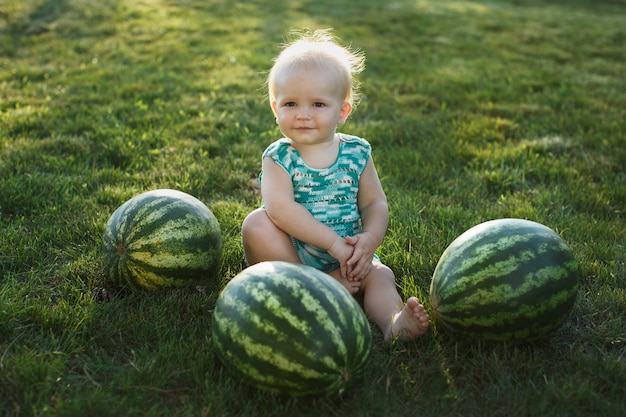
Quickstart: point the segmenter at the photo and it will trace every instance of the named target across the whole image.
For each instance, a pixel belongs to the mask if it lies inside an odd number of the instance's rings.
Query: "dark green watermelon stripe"
[[[529,338],[529,336],[545,334],[562,324],[568,315],[576,297],[576,291],[566,290],[552,296],[550,305],[538,303],[528,306],[522,306],[517,314],[505,314],[499,315],[493,312],[490,313],[478,310],[474,312],[474,316],[468,316],[464,319],[460,319],[454,314],[450,316],[444,316],[443,321],[446,326],[454,328],[462,328],[464,332],[478,334],[493,340],[520,340]]]
[[[132,279],[131,286],[135,283],[144,288],[153,289],[164,286],[174,285],[181,276],[177,273],[173,276],[164,275],[159,269],[151,270],[142,267],[133,262],[125,264],[129,279]]]
[[[143,245],[139,248],[127,249],[127,254],[132,254],[133,259],[139,262],[142,262],[148,265],[164,265],[166,268],[168,264],[182,263],[176,260],[177,258],[188,257],[191,259],[197,258],[198,259],[208,258],[213,256],[217,257],[219,255],[211,251],[212,246],[209,246],[206,239],[198,238],[193,238],[186,240],[174,239],[162,242],[161,244],[156,243],[152,245]],[[208,259],[203,263],[207,264],[211,261]],[[158,262],[161,257],[164,262]],[[149,260],[153,257],[153,261]]]
[[[490,256],[485,255],[480,262],[476,262],[472,268],[460,269],[459,272],[463,275],[480,276],[480,274],[489,269],[490,265],[497,263],[515,262],[519,264],[528,265],[533,259],[564,258],[571,258],[571,254],[568,248],[562,246],[556,241],[545,241],[541,243],[534,242],[532,248],[529,248],[527,240],[521,240],[514,245],[508,246],[502,249],[498,248],[493,249],[494,253]]]
[[[523,276],[536,272],[542,268],[556,264],[563,264],[568,265],[565,269],[572,272],[571,267],[578,268],[569,250],[565,250],[560,246],[549,247],[553,251],[546,251],[539,254],[522,246],[506,251],[498,251],[497,253],[507,253],[506,257],[495,255],[468,270],[466,269],[444,275],[447,268],[436,272],[442,280],[456,278],[455,284],[444,287],[445,283],[433,282],[433,293],[442,297],[446,297],[448,304],[454,303],[474,292],[476,288],[487,289],[494,285],[500,285],[502,277],[512,274]]]
[[[289,369],[283,369],[277,366],[277,362],[270,355],[269,360],[260,361],[258,357],[250,354],[244,347],[250,344],[240,339],[236,332],[232,334],[217,333],[213,339],[216,344],[216,349],[223,361],[241,372],[249,378],[249,382],[253,382],[257,385],[272,391],[284,391],[288,386],[291,393],[297,395],[307,395],[308,393],[319,392],[319,386],[327,387],[331,390],[337,389],[345,383],[342,378],[343,375],[336,370],[323,369],[320,374],[302,374]],[[302,363],[302,367],[309,370],[320,364],[313,362],[312,364]],[[270,346],[268,353],[276,351],[275,346]],[[223,328],[218,319],[214,326]],[[294,375],[298,375],[298,383],[294,383]],[[299,358],[292,358],[295,362],[300,363]],[[307,379],[315,382],[307,383]],[[230,318],[226,322],[231,323]]]
[[[216,345],[217,351],[221,354],[220,356],[223,361],[239,371],[246,376],[248,381],[262,386],[267,389],[271,390],[287,386],[292,390],[297,391],[301,385],[293,382],[292,373],[285,371],[277,366],[277,362],[263,361],[259,361],[258,355],[254,355],[250,356],[247,351],[243,350],[239,342],[246,342],[245,336],[244,339],[240,339],[233,345]],[[254,366],[250,366],[251,360]],[[224,336],[219,337],[224,339]],[[321,378],[325,377],[322,374]]]
[[[243,346],[250,346],[249,340],[250,336],[244,334],[244,338],[223,346],[217,346],[220,356],[228,365],[238,369],[245,374],[263,385],[285,385],[285,381],[290,381],[299,380],[291,386],[310,385],[305,382],[309,380],[329,382],[333,380],[335,374],[331,371],[315,372],[303,365],[298,368],[294,367],[291,361],[285,366],[285,355],[277,354],[275,347],[262,346],[269,349],[266,352],[265,358],[258,354],[259,350],[257,350],[252,353]],[[225,340],[229,340],[222,335],[218,338]],[[235,333],[236,338],[240,336]],[[297,379],[293,377],[297,375]]]
[[[182,269],[170,269],[169,273],[160,268],[145,268],[133,262],[125,264],[126,269],[128,272],[127,279],[135,281],[141,286],[150,289],[154,289],[165,286],[172,286],[185,285],[192,274],[197,274],[203,270],[186,268]],[[130,282],[132,286],[135,283]]]
[[[366,361],[368,355],[363,354],[369,350],[371,343],[371,335],[369,331],[369,323],[364,314],[343,314],[346,310],[355,309],[362,310],[355,300],[337,281],[317,278],[321,276],[328,278],[325,274],[319,271],[314,271],[311,276],[307,276],[308,279],[316,280],[316,297],[322,308],[309,313],[316,315],[316,321],[330,325],[324,327],[325,332],[333,335],[333,341],[341,353],[341,357],[347,360],[352,357],[357,360]],[[366,329],[365,334],[361,333],[358,338],[343,338],[344,334],[353,332],[358,329]],[[289,276],[299,274],[302,267],[293,265],[293,272],[285,274]],[[315,305],[303,298],[302,302],[305,307]],[[342,363],[342,367],[349,367],[354,364]],[[329,316],[329,311],[336,312],[334,316]],[[286,282],[293,282],[292,278]]]
[[[469,324],[463,324],[462,331],[471,334],[479,334],[483,337],[495,340],[509,340],[514,339],[519,340],[528,338],[530,335],[545,334],[558,327],[566,319],[567,314],[562,315],[555,315],[551,321],[547,322],[525,321],[517,321],[511,322],[506,325],[496,326],[491,326],[477,325],[473,323]],[[445,326],[455,329],[459,329],[460,323],[444,322]]]
[[[547,311],[555,311],[557,314],[561,310],[572,304],[577,292],[570,289],[565,289],[548,297],[536,298],[530,303],[527,299],[522,302],[511,300],[507,302],[509,309],[504,309],[502,305],[491,303],[477,303],[458,307],[450,307],[440,312],[448,322],[456,322],[460,324],[467,324],[471,322],[486,326],[493,326],[494,323],[506,321],[510,322],[517,319],[524,320],[530,319],[537,320],[537,316],[541,316]],[[455,313],[450,317],[446,317],[446,314]],[[514,316],[510,312],[515,312]]]
[[[317,271],[312,275],[306,275],[302,273],[302,266],[293,264],[280,269],[280,274],[274,274],[274,279],[268,282],[268,291],[286,291],[297,301],[298,305],[312,315],[314,321],[322,325],[325,332],[333,335],[333,341],[338,348],[344,350],[341,334],[348,323],[344,313],[342,314],[348,302],[352,302],[352,297],[345,291],[336,291],[336,288],[328,288],[328,284],[334,282],[317,278],[323,272]],[[306,283],[302,281],[304,279],[314,280],[316,284],[314,294],[310,293]],[[350,298],[340,298],[347,294]]]
[[[246,288],[248,292],[244,294],[240,293],[238,300],[245,297],[251,306],[253,303],[263,308],[263,314],[265,318],[265,323],[257,323],[262,326],[274,325],[282,331],[291,334],[296,337],[308,334],[311,330],[311,326],[307,321],[299,319],[290,306],[285,306],[281,305],[279,288],[270,286],[268,282],[259,281],[254,287]]]
[[[259,338],[257,334],[244,332],[241,328],[248,328],[250,323],[250,311],[240,315],[244,320],[235,325],[236,313],[242,313],[241,303],[237,300],[233,300],[238,304],[233,310],[225,309],[225,304],[220,304],[221,313],[214,314],[214,326],[221,331],[215,339],[224,341],[224,352],[231,362],[240,361],[239,365],[247,365],[242,367],[237,366],[256,380],[269,384],[273,381],[279,382],[290,375],[297,374],[303,378],[312,378],[316,379],[323,378],[325,374],[318,371],[319,364],[303,349],[299,349],[292,345],[296,349],[289,349],[290,357],[286,356],[283,349],[277,349],[275,344],[284,344],[290,341],[283,336],[279,336],[275,339],[276,334],[272,334],[270,327],[266,325],[258,331],[263,332],[263,337]],[[267,341],[267,343],[259,343],[258,339]]]
[[[189,199],[164,195],[160,196],[150,195],[142,195],[128,201],[117,210],[121,215],[119,232],[127,239],[132,239],[136,236],[142,236],[152,233],[158,226],[160,222],[170,219],[182,218],[191,211],[196,212],[204,217],[202,209],[198,203]],[[195,211],[194,208],[200,208]],[[128,225],[134,225],[130,228]]]
[[[192,252],[186,253],[182,251],[175,253],[161,250],[134,252],[127,253],[124,260],[128,265],[135,264],[139,268],[154,272],[162,271],[167,274],[175,273],[181,276],[190,271],[205,270],[216,260],[218,255],[209,251],[205,252]],[[176,269],[181,272],[176,273]]]
[[[274,292],[285,291],[288,297],[296,301],[288,308],[281,306],[280,299],[277,297],[273,310],[268,313],[274,317],[287,319],[289,326],[294,326],[294,322],[298,316],[302,316],[301,312],[293,311],[297,309],[306,310],[310,315],[305,319],[320,325],[319,329],[307,326],[306,334],[309,340],[319,340],[321,344],[328,341],[328,335],[342,333],[342,329],[337,327],[338,321],[330,315],[332,310],[324,306],[322,294],[318,291],[320,287],[316,288],[315,296],[309,293],[300,280],[282,276],[281,279],[274,280],[268,283],[268,291]],[[324,363],[330,370],[335,370],[344,366],[344,363],[336,363],[331,357],[327,357],[322,350],[315,354],[316,347],[310,346],[305,348],[313,360]],[[332,338],[333,345],[332,350],[336,359],[344,359],[347,352],[342,339]]]
[[[123,241],[126,241],[133,237],[128,234],[133,231],[131,225],[141,223],[135,220],[137,218],[142,219],[142,213],[146,212],[141,208],[144,204],[148,205],[156,199],[154,196],[140,195],[127,201],[114,212],[113,217],[115,217],[114,223],[116,226],[116,235],[121,237]]]
[[[311,329],[306,323],[298,321],[295,314],[286,306],[280,306],[280,299],[277,295],[277,288],[256,288],[262,283],[254,282],[254,291],[242,293],[240,288],[237,292],[237,298],[231,297],[230,293],[226,293],[220,298],[219,310],[224,317],[228,317],[228,328],[230,332],[238,332],[241,328],[252,329],[261,335],[255,339],[268,340],[269,345],[277,342],[297,341],[308,335]],[[290,350],[290,355],[294,357],[295,362],[314,368],[320,366],[320,357],[316,356],[314,346],[298,346],[294,344]],[[336,369],[339,365],[325,359],[321,361],[327,365],[326,371]],[[255,348],[243,346],[249,356]],[[259,318],[257,322],[252,319],[257,313]],[[280,311],[276,311],[276,302]],[[217,319],[221,319],[218,314]]]
[[[105,229],[103,236],[103,243],[108,246],[105,247],[115,249],[119,243],[116,236],[122,236],[120,231],[121,227],[121,208],[113,213],[106,224]]]
[[[180,253],[176,253],[157,251],[152,252],[148,251],[137,252],[133,251],[129,255],[128,263],[136,263],[138,267],[147,269],[167,271],[177,269],[184,273],[183,269],[192,270],[208,268],[211,263],[212,259],[210,252],[206,252],[186,253],[182,251]]]
[[[124,218],[124,224],[131,224],[134,226],[129,229],[127,234],[123,234],[127,240],[134,240],[141,236],[150,236],[156,232],[160,232],[164,225],[172,221],[178,221],[184,225],[185,220],[190,221],[187,217],[189,213],[193,208],[186,204],[185,201],[172,199],[167,197],[151,197],[134,202],[133,207],[129,210]],[[202,215],[199,210],[193,211],[195,215]],[[143,202],[142,204],[135,209],[133,208]]]
[[[489,305],[499,309],[508,309],[515,310],[515,306],[536,300],[545,300],[550,297],[551,291],[558,291],[570,278],[573,271],[567,267],[558,268],[553,266],[549,261],[542,265],[538,263],[513,271],[523,278],[514,286],[507,282],[503,283],[504,275],[495,277],[488,282],[484,281],[474,288],[468,287],[461,291],[449,291],[439,296],[446,298],[446,307],[442,305],[439,309],[454,308],[460,310],[464,308],[471,310],[474,305],[480,306]],[[563,265],[569,265],[576,262],[571,260]],[[501,300],[498,304],[497,300]]]
[[[294,377],[292,373],[281,369],[277,369],[274,362],[258,362],[255,357],[249,357],[237,340],[232,340],[220,333],[213,339],[216,344],[216,349],[220,355],[223,361],[241,372],[246,376],[248,381],[267,390],[277,392],[283,392],[287,390],[294,395],[304,395],[319,392],[319,386],[334,388],[340,387],[343,382],[339,375],[335,376],[331,373],[322,374],[317,378],[309,378],[298,374],[298,382],[294,382]],[[308,380],[314,381],[313,384],[306,382]],[[219,341],[224,341],[223,345]]]
[[[176,236],[165,236],[165,240],[161,241],[155,240],[149,244],[147,241],[135,243],[131,243],[126,246],[127,251],[141,253],[151,253],[160,256],[179,256],[185,254],[193,256],[208,256],[212,253],[211,248],[215,247],[214,245],[220,242],[214,243],[206,236],[197,236],[189,237],[185,239],[181,239]]]
[[[125,262],[119,261],[117,254],[113,254],[114,257],[114,261],[106,261],[104,263],[112,266],[106,271],[109,277],[116,277],[118,284],[123,283],[121,284],[132,286],[130,287],[135,287],[135,283],[133,278],[130,272],[126,267]]]
[[[313,298],[308,289],[303,284],[300,278],[291,278],[288,272],[280,270],[281,274],[275,274],[272,280],[264,280],[263,282],[267,287],[266,289],[271,292],[283,292],[288,294],[294,301],[297,306],[304,309],[310,310],[304,299],[305,297],[309,297],[309,302],[315,305],[319,304],[322,300],[317,298]],[[334,315],[331,319],[334,321],[338,318]],[[316,292],[315,296],[321,295]],[[278,304],[277,308],[281,308]],[[280,310],[276,312],[280,314]]]
[[[464,276],[468,277],[495,262],[507,261],[508,253],[512,253],[512,246],[516,241],[525,247],[524,242],[519,242],[524,236],[517,236],[517,240],[510,239],[500,242],[502,245],[506,245],[506,249],[498,247],[498,242],[485,243],[484,246],[480,246],[480,241],[475,241],[462,247],[458,247],[453,243],[443,254],[436,270],[436,273],[439,278],[436,284],[440,287],[448,287],[452,275]],[[454,274],[450,273],[454,270]]]
[[[526,304],[533,301],[544,302],[551,298],[549,289],[558,290],[561,286],[561,281],[567,281],[571,273],[576,271],[577,264],[574,260],[564,262],[559,266],[555,266],[554,262],[546,260],[542,265],[539,258],[534,264],[524,264],[520,267],[509,270],[503,267],[502,274],[489,279],[490,285],[486,285],[484,279],[482,283],[478,278],[475,287],[466,287],[463,292],[448,292],[445,296],[448,301],[447,305],[458,311],[469,310],[486,306],[496,306],[500,310],[505,309],[516,310],[518,304]],[[503,283],[502,276],[516,272],[522,278],[517,286],[513,286],[508,282]],[[446,306],[441,309],[445,311]],[[499,303],[493,300],[500,300]]]
[[[268,388],[289,385],[290,389],[299,389],[306,380],[326,381],[330,379],[330,373],[322,374],[313,374],[309,373],[305,375],[298,372],[290,372],[288,369],[279,367],[276,361],[268,360],[259,360],[258,356],[250,355],[239,345],[235,341],[235,344],[223,345],[216,345],[217,351],[221,353],[222,360],[230,367],[241,372],[248,377],[248,383],[251,379],[258,384]],[[298,375],[299,383],[289,382],[294,380],[293,375]],[[223,340],[223,335],[218,338]]]
[[[314,297],[302,287],[294,294],[300,297],[302,307],[310,313],[315,321],[327,332],[341,357],[345,358],[348,353],[345,343],[342,337],[343,332],[341,324],[345,330],[345,318],[343,314],[339,314],[342,310],[338,308],[340,304],[332,297],[338,293],[329,291],[325,286],[319,285],[316,289],[320,292]],[[336,313],[331,315],[329,312]],[[321,302],[317,304],[316,300]]]
[[[124,282],[128,282],[129,278],[129,274],[128,270],[125,269],[125,265],[122,262],[118,263],[112,264],[112,267],[110,271],[109,276],[118,276],[122,278]]]
[[[458,274],[461,278],[456,279],[454,286],[447,287],[446,296],[451,297],[450,300],[457,298],[466,297],[468,293],[473,293],[475,288],[489,288],[494,284],[499,285],[501,277],[513,273],[521,267],[525,267],[527,261],[533,258],[533,254],[526,252],[521,258],[515,255],[511,255],[507,257],[493,257],[492,261],[473,265],[471,269],[460,269]]]
[[[190,216],[180,218],[160,219],[160,221],[147,225],[154,229],[147,228],[145,224],[140,227],[136,227],[134,230],[141,229],[141,233],[135,232],[139,236],[135,236],[132,240],[133,248],[141,248],[142,245],[153,245],[163,241],[171,240],[175,238],[180,240],[204,236],[216,229],[210,227],[204,219]]]
[[[265,373],[269,376],[273,377],[283,375],[297,374],[305,378],[318,378],[323,375],[315,368],[307,365],[316,364],[311,358],[301,355],[297,355],[297,359],[304,359],[303,361],[295,360],[290,354],[294,352],[289,345],[290,357],[287,357],[282,349],[277,349],[277,345],[281,347],[286,347],[281,345],[289,342],[289,340],[280,340],[268,341],[268,343],[258,343],[255,338],[256,334],[242,331],[241,328],[230,325],[230,319],[226,319],[229,323],[222,322],[222,316],[216,314],[215,323],[219,326],[227,326],[218,339],[231,341],[227,346],[227,351],[239,358],[245,358],[245,362],[249,364],[253,362],[254,366],[247,365],[256,372]],[[270,338],[274,335],[265,333],[264,336]],[[262,372],[264,367],[272,372]]]
[[[371,335],[367,318],[364,314],[343,314],[342,312],[350,310],[361,310],[361,308],[355,300],[338,282],[332,281],[328,281],[328,287],[324,287],[323,293],[327,296],[330,307],[324,307],[325,310],[332,310],[342,314],[338,314],[337,322],[342,325],[337,327],[338,331],[332,335],[336,339],[335,344],[339,347],[342,354],[341,358],[345,360],[341,365],[345,368],[357,370],[361,369],[369,358],[365,353],[369,351],[371,344]],[[359,331],[358,337],[352,338],[346,338],[343,336],[354,332]],[[356,363],[349,363],[350,359],[356,361]],[[319,311],[320,316],[326,313]]]
[[[528,234],[524,235],[520,234],[497,239],[497,235],[490,238],[486,237],[487,243],[483,243],[481,239],[473,239],[472,243],[462,247],[456,247],[451,250],[447,249],[441,259],[445,258],[445,262],[437,273],[440,278],[437,283],[437,287],[445,287],[449,285],[448,280],[455,276],[467,277],[473,283],[468,285],[476,285],[473,277],[485,270],[490,270],[495,263],[502,264],[514,261],[515,255],[529,251],[525,256],[534,257],[541,255],[538,251],[534,251],[528,248],[528,240],[534,236]],[[557,241],[547,236],[546,245],[542,245],[542,248],[548,248],[555,252],[563,252],[568,253],[567,248],[563,248]],[[533,245],[533,249],[538,248]]]
[[[516,227],[494,226],[480,233],[471,233],[468,237],[464,238],[465,234],[456,239],[443,253],[452,258],[456,257],[470,262],[474,259],[482,259],[493,256],[494,253],[511,250],[520,243],[536,239],[540,237],[549,241],[554,241],[554,235],[549,229],[543,230],[532,227]],[[507,234],[502,232],[507,229]]]
[[[126,263],[126,267],[134,269],[136,273],[149,275],[153,274],[162,276],[166,278],[186,280],[191,276],[199,276],[207,273],[207,269],[210,265],[203,266],[199,261],[194,264],[183,265],[177,266],[173,264],[171,267],[165,267],[153,266],[139,262],[134,261]]]
[[[324,280],[318,279],[318,290],[317,297],[322,303],[322,309],[315,312],[311,311],[312,314],[317,313],[318,320],[326,319],[325,323],[332,324],[332,327],[325,327],[326,332],[333,334],[335,344],[345,359],[354,358],[358,360],[364,360],[364,352],[368,351],[371,341],[371,336],[369,332],[369,323],[365,315],[361,314],[344,314],[343,312],[352,309],[356,309],[361,310],[361,308],[352,296],[337,282],[333,280]],[[354,332],[357,329],[366,329],[366,334],[361,333],[359,337],[346,340],[343,336],[346,333]],[[335,316],[329,316],[328,311],[336,312]],[[302,300],[305,307],[309,305],[306,299]],[[343,367],[348,367],[351,365],[344,362]],[[348,317],[353,318],[350,322]]]

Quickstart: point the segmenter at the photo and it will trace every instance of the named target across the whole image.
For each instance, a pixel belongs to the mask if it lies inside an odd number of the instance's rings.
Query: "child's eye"
[[[312,105],[314,105],[314,107],[323,107],[326,105],[322,102],[316,102]]]
[[[294,102],[287,102],[283,105],[286,107],[295,107],[296,105],[296,103]]]

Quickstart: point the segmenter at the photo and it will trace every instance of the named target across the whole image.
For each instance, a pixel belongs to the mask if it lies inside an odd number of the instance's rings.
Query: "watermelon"
[[[516,219],[499,219],[486,222],[473,227],[455,239],[443,253],[435,269],[430,286],[430,300],[435,320],[446,328],[485,340],[506,341],[527,341],[539,338],[555,330],[563,323],[574,303],[577,295],[579,274],[578,265],[570,249],[557,233],[545,226],[528,220]]]
[[[179,191],[166,189],[160,189],[143,193],[132,198],[119,207],[111,216],[106,224],[103,236],[103,257],[105,273],[115,285],[133,288],[143,288],[151,290],[164,287],[181,286],[193,283],[204,283],[220,262],[222,241],[219,223],[209,208],[195,197]]]
[[[312,267],[293,263],[275,261],[256,264],[242,271],[227,284],[218,297],[213,313],[211,330],[214,349],[225,366],[245,381],[263,390],[296,396],[328,395],[332,396],[343,392],[363,370],[371,353],[371,333],[369,323],[361,307],[345,288],[330,276]]]

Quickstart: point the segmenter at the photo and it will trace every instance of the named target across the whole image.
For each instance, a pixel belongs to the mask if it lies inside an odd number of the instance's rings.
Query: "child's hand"
[[[352,281],[357,280],[362,280],[369,273],[372,266],[372,260],[377,246],[375,240],[369,233],[365,232],[354,237],[350,237],[346,238],[347,243],[353,245],[354,249],[352,255],[347,262],[347,269],[349,271],[347,278]]]
[[[331,247],[327,251],[331,256],[339,261],[340,265],[340,272],[342,277],[346,279],[350,276],[351,272],[351,267],[347,263],[348,259],[352,257],[354,249],[355,248],[344,239],[338,236]]]

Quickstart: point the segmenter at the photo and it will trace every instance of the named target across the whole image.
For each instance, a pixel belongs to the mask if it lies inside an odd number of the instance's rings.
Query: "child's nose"
[[[304,108],[300,108],[297,114],[297,118],[300,119],[308,119],[310,116],[308,109]]]

